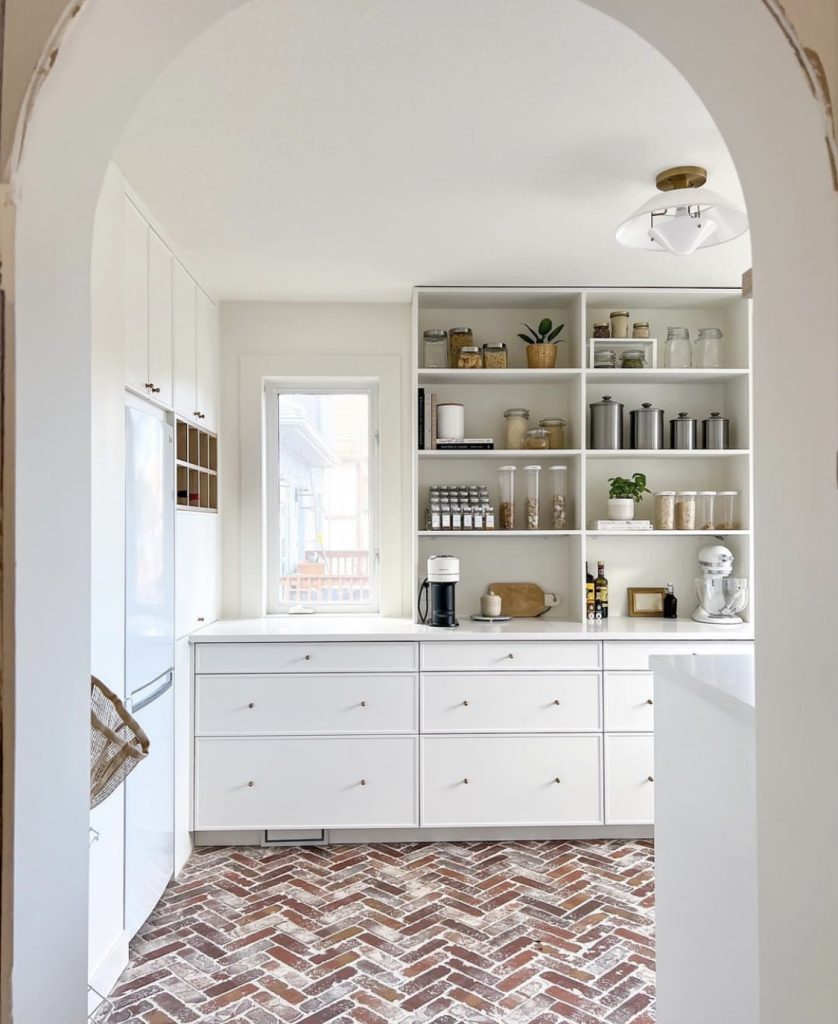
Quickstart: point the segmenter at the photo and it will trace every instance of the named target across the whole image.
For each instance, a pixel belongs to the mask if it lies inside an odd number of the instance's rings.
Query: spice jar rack
[[[176,419],[176,504],[178,508],[214,513],[218,512],[218,440],[215,434],[197,427],[181,419]]]

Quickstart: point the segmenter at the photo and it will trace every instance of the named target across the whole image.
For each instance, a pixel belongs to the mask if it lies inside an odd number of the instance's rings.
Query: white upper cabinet
[[[154,398],[169,408],[172,404],[172,280],[173,260],[170,250],[154,231],[149,230],[148,237],[148,359],[150,391]]]
[[[127,385],[142,393],[148,392],[149,375],[148,352],[149,303],[148,256],[149,232],[147,223],[134,205],[125,196],[123,223],[123,293],[125,360],[125,381]]]
[[[196,358],[197,367],[196,388],[196,410],[203,428],[213,432],[218,431],[219,346],[218,310],[216,306],[199,287],[197,291],[197,335]]]
[[[175,260],[173,278],[173,343],[174,365],[174,410],[185,418],[195,420],[198,408],[196,390],[197,369],[196,356],[196,312],[198,289],[192,277],[179,262]]]

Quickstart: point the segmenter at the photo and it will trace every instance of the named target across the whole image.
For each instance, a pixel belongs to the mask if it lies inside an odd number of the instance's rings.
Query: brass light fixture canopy
[[[656,186],[661,191],[669,191],[686,188],[695,188],[703,186],[707,180],[707,172],[705,168],[693,165],[681,165],[662,171],[656,177]]]

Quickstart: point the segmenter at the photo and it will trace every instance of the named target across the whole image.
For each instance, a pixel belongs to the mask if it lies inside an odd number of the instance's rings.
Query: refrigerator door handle
[[[155,701],[169,690],[173,684],[173,672],[169,670],[146,686],[135,692],[135,694],[140,694],[150,686],[162,679],[162,684],[146,696],[144,696],[137,700],[135,695],[132,694],[130,712],[135,715]]]

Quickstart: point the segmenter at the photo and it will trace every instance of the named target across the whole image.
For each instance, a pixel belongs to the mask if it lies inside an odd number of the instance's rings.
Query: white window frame
[[[266,382],[264,392],[263,478],[265,495],[263,517],[265,561],[264,567],[266,615],[285,615],[292,605],[275,601],[273,595],[278,594],[278,536],[267,524],[278,523],[279,503],[279,436],[278,407],[280,394],[332,395],[364,395],[368,397],[369,420],[368,424],[369,528],[369,558],[370,598],[368,602],[349,605],[306,605],[316,613],[361,615],[378,614],[380,607],[380,485],[379,382],[376,378],[319,377],[315,378],[283,378]]]

